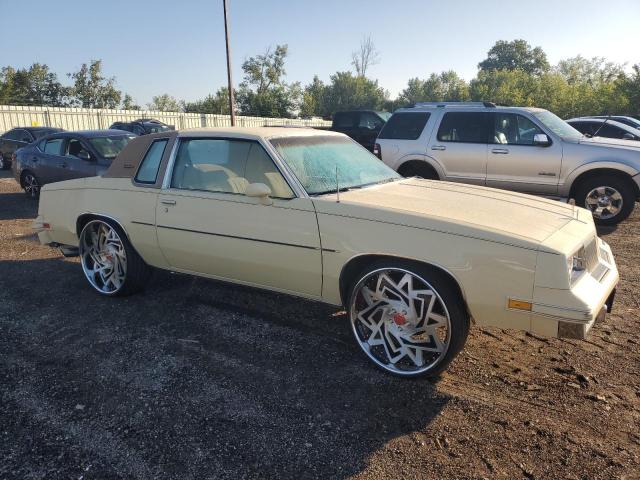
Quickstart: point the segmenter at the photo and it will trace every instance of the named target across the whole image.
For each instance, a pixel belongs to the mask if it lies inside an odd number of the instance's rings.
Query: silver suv
[[[607,138],[588,138],[552,113],[543,109],[514,107],[500,107],[488,102],[456,102],[434,103],[429,102],[396,111],[379,134],[374,151],[383,161],[403,175],[482,185],[566,200],[570,198],[593,212],[596,223],[604,225],[614,225],[628,217],[640,195],[640,146],[632,142]]]

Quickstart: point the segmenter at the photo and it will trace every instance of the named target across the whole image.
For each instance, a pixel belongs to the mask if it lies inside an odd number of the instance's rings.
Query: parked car
[[[48,134],[63,131],[63,129],[46,127],[22,127],[12,129],[4,133],[0,138],[0,171],[11,168],[12,157],[16,150],[23,147]]]
[[[609,119],[635,128],[640,130],[640,120],[633,117],[627,116],[614,115],[610,116],[599,116],[583,117],[586,118]]]
[[[17,151],[14,155],[13,173],[16,180],[30,197],[37,197],[42,186],[49,183],[78,178],[100,175],[105,172],[113,160],[134,136],[118,130],[88,130],[86,131],[62,132],[49,135]]]
[[[597,224],[613,225],[627,218],[640,194],[640,145],[630,141],[598,138],[588,138],[551,112],[538,108],[498,107],[490,103],[423,103],[396,111],[381,131],[374,152],[388,165],[403,175],[475,184],[540,195],[555,199],[575,199],[577,205],[591,209]]]
[[[370,110],[353,110],[351,111],[342,111],[334,113],[332,119],[332,126],[329,130],[345,134],[352,138],[370,151],[374,148],[375,141],[380,131],[391,115],[390,113]]]
[[[133,133],[137,135],[143,135],[162,132],[175,129],[173,125],[168,125],[158,120],[146,118],[142,118],[131,122],[116,122],[111,125],[110,129],[122,130]]]
[[[105,296],[126,295],[144,288],[153,267],[267,289],[346,307],[356,342],[376,365],[399,376],[437,375],[464,346],[472,316],[477,324],[525,330],[552,337],[584,338],[594,322],[611,310],[618,274],[610,247],[597,237],[591,212],[568,204],[488,188],[402,177],[343,134],[313,130],[273,128],[218,128],[168,132],[134,138],[103,176],[48,184],[42,189],[38,216],[33,225],[41,242],[80,256],[82,270],[91,288]]]
[[[640,130],[622,123],[608,119],[601,119],[582,117],[567,120],[567,123],[583,134],[589,137],[599,137],[639,141],[640,139]]]

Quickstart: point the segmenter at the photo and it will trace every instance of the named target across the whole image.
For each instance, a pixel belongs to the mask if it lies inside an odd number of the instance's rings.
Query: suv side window
[[[45,144],[43,151],[48,154],[55,155],[60,155],[61,151],[61,147],[63,143],[64,139],[60,138],[54,139],[48,139]]]
[[[609,138],[622,139],[626,131],[616,126],[607,123],[599,130],[598,136]]]
[[[14,129],[7,132],[3,135],[3,138],[7,139],[7,140],[20,141],[21,133],[20,135],[21,130],[19,129]]]
[[[257,142],[220,139],[190,139],[181,142],[177,154],[171,184],[172,188],[236,194],[244,194],[246,188],[250,183],[257,182],[264,183],[270,187],[274,196],[284,198],[293,198],[293,193],[271,159]]]
[[[351,113],[335,113],[334,116],[334,128],[353,128],[355,121],[354,115]]]
[[[370,130],[378,130],[383,127],[384,123],[378,116],[372,113],[368,112],[361,112],[359,120],[359,125],[358,123],[359,128],[364,128]]]
[[[30,143],[34,140],[33,139],[27,130],[18,130],[19,135],[18,136],[18,140],[26,143]]]
[[[430,116],[430,112],[400,112],[393,115],[384,126],[379,135],[380,140],[381,139],[415,140],[419,138]]]
[[[492,115],[494,119],[494,129],[491,141],[495,144],[520,145],[533,145],[534,135],[544,133],[539,127],[526,117],[522,115],[510,113],[497,113]]]
[[[484,112],[448,112],[444,114],[437,135],[438,140],[446,142],[473,143],[478,143],[487,144],[489,134],[488,122],[489,124],[488,114]]]
[[[141,163],[135,178],[135,181],[139,183],[152,184],[156,183],[159,168],[168,140],[169,139],[160,139],[153,142],[147,151]]]

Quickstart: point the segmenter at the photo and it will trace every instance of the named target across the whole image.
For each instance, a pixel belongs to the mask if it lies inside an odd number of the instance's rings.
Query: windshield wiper
[[[337,193],[337,189],[333,188],[335,189],[331,189],[323,191],[316,192],[309,194],[312,196],[316,196],[334,193]],[[341,192],[345,192],[357,187],[342,187],[338,190]]]

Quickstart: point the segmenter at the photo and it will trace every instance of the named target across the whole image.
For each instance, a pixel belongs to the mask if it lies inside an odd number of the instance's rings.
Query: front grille
[[[591,272],[595,270],[599,263],[597,244],[597,239],[595,236],[585,247],[585,256],[587,271]]]

